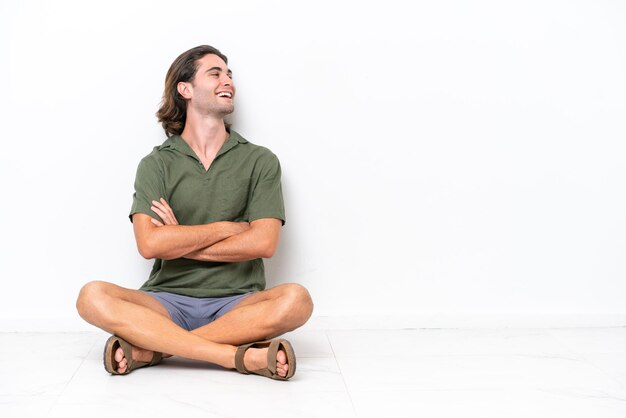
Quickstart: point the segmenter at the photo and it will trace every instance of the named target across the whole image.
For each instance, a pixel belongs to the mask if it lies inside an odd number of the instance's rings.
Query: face
[[[232,78],[232,73],[228,68],[225,62],[217,55],[209,54],[198,60],[198,67],[194,79],[190,82],[180,82],[178,88],[182,96],[188,99],[188,112],[190,107],[204,115],[211,115],[219,117],[224,117],[234,111],[234,105],[235,87]]]

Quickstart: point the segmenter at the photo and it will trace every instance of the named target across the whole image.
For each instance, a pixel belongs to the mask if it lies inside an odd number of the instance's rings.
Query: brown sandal
[[[162,353],[154,352],[151,362],[143,362],[132,359],[132,346],[126,341],[120,337],[113,335],[107,341],[105,345],[103,358],[105,370],[110,373],[116,375],[125,375],[138,368],[155,365],[161,361],[162,357]],[[115,360],[115,353],[120,346],[122,348],[124,355],[127,360],[127,367],[124,373],[117,372],[118,364]]]
[[[235,356],[235,363],[237,371],[244,374],[248,374],[252,373],[278,380],[288,380],[295,374],[296,368],[296,359],[294,350],[290,342],[284,339],[276,339],[274,340],[258,342],[243,345],[238,347]],[[250,348],[265,348],[269,347],[267,355],[268,363],[268,367],[256,370],[249,370],[245,367],[244,362],[245,351]],[[277,359],[276,361],[277,352],[282,350],[285,353],[289,367],[286,377],[279,376],[276,372],[277,368]]]

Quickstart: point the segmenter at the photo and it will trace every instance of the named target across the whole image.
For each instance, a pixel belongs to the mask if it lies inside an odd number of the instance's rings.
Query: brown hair
[[[227,64],[227,57],[214,47],[206,45],[201,45],[187,51],[178,56],[174,61],[167,72],[163,97],[160,107],[156,114],[159,121],[162,125],[168,137],[181,134],[184,128],[186,120],[186,109],[187,105],[185,100],[178,92],[177,88],[178,82],[188,82],[193,81],[198,67],[198,60],[206,55],[211,54],[217,55]]]

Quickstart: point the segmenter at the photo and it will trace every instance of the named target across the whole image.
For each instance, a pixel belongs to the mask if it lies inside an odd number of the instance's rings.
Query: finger
[[[173,224],[178,224],[178,222],[172,209],[164,198],[160,198],[160,202],[162,207],[163,207],[165,212],[168,213],[170,223]]]
[[[161,210],[163,211],[167,211],[168,207],[168,206],[162,204],[161,202],[153,200],[152,203],[153,206],[157,207]]]
[[[178,223],[173,214],[174,213],[164,211],[155,206],[151,206],[151,210],[157,214],[161,219],[165,225],[178,225]]]
[[[165,225],[156,219],[152,218],[151,217],[151,221],[154,225],[159,226],[163,226]]]
[[[175,218],[173,211],[167,204],[163,205],[162,204],[158,207],[171,218]]]
[[[157,207],[161,209],[162,211],[172,213],[173,215],[173,211],[167,202],[163,198],[159,198],[161,199],[157,202],[158,201],[152,201],[152,204]]]
[[[173,224],[177,224],[177,222],[172,211],[167,209],[163,209],[162,208],[160,217],[165,223],[169,225]]]
[[[172,210],[171,208],[164,199],[160,198],[160,201],[157,201],[153,200],[152,203],[155,206],[161,209],[162,211],[167,212],[171,212]]]
[[[166,220],[166,213],[157,207],[153,205],[152,207],[151,205],[151,210],[157,214],[161,219]]]
[[[168,204],[162,197],[160,200],[160,206],[158,206],[167,213],[173,218],[175,219],[175,217],[172,209]]]

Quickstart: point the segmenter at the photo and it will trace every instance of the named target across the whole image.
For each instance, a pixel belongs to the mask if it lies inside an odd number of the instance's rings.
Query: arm
[[[172,215],[165,218],[159,213],[167,224],[164,225],[144,213],[135,213],[133,217],[134,232],[139,252],[145,258],[173,259],[182,257],[191,252],[205,248],[225,239],[250,229],[249,224],[244,222],[219,222],[203,225],[186,226],[180,225]]]
[[[282,220],[271,218],[254,220],[251,224],[243,223],[248,228],[235,234],[231,234],[228,238],[217,241],[213,244],[209,244],[205,247],[190,251],[180,257],[202,261],[229,262],[245,261],[260,258],[268,258],[272,257],[277,246],[282,225]],[[159,202],[153,201],[151,209],[162,219],[164,223],[150,217],[149,221],[154,228],[164,228],[177,226],[178,222],[170,206],[163,198]],[[240,224],[229,222],[220,222],[201,226],[202,227],[219,224]]]
[[[281,220],[270,218],[256,220],[251,222],[248,230],[225,239],[203,249],[192,251],[183,257],[203,261],[226,262],[234,262],[252,260],[258,258],[271,258],[273,255],[278,244],[282,222]]]

